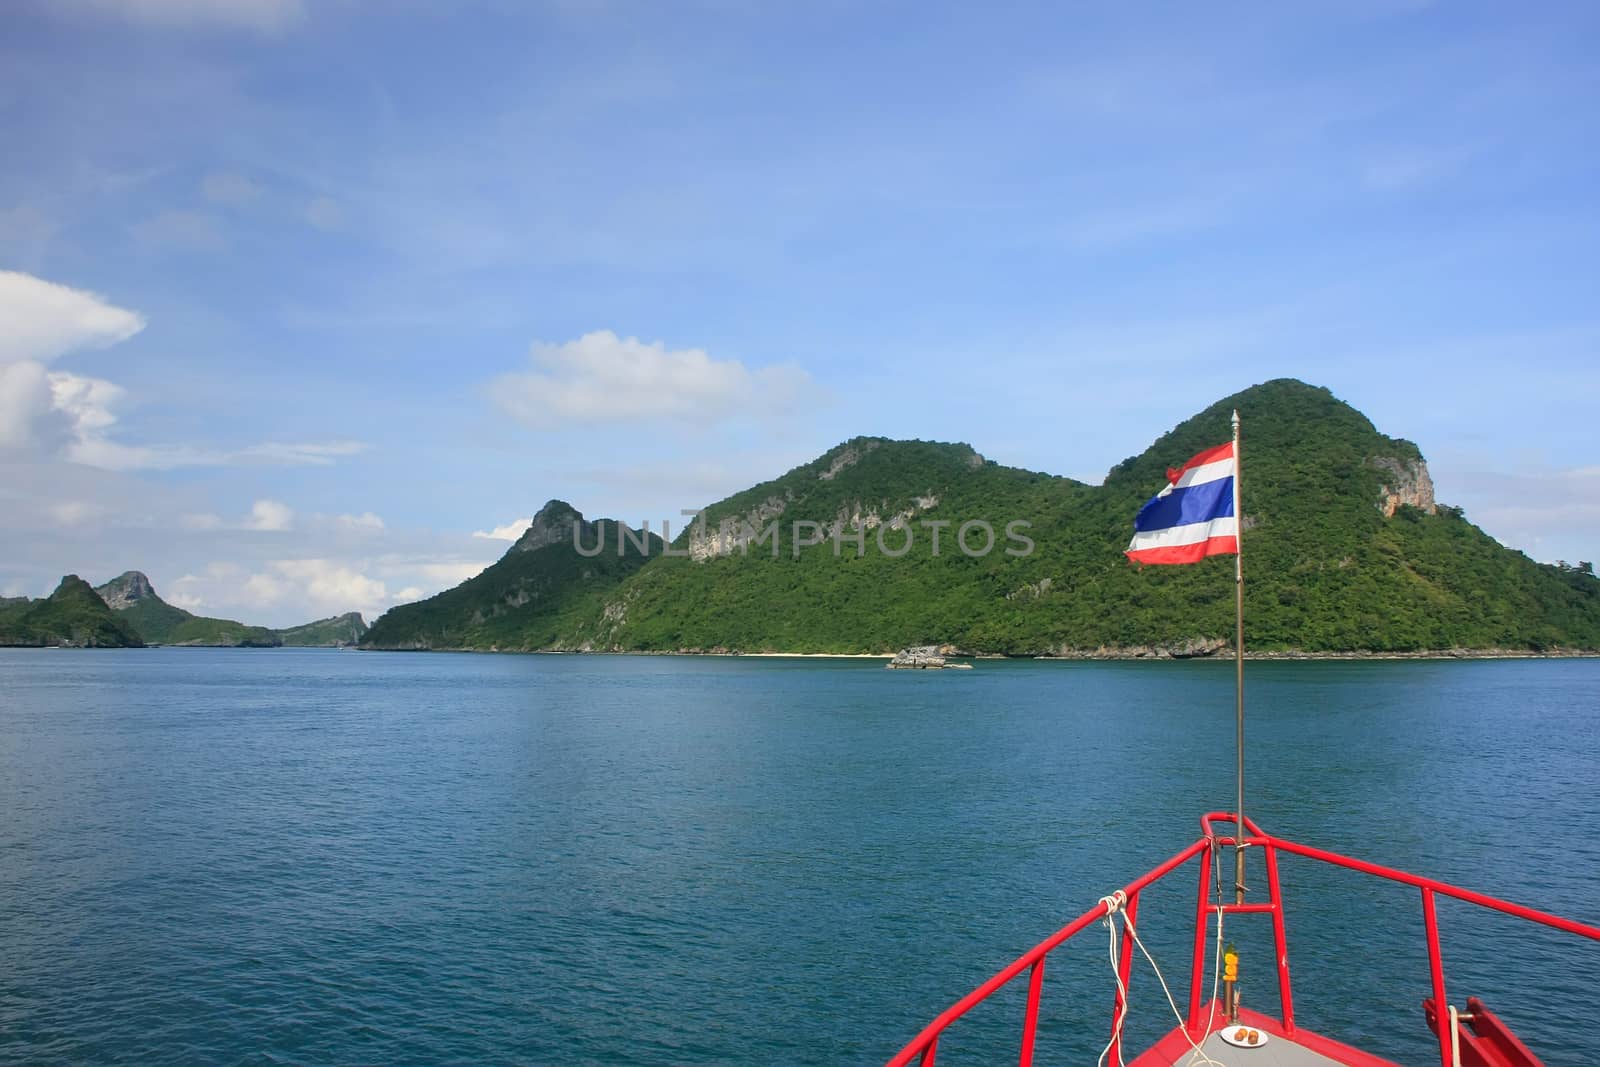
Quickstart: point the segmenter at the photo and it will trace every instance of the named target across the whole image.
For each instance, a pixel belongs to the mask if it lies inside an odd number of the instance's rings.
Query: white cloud
[[[140,314],[110,304],[98,294],[46,281],[25,273],[0,270],[0,363],[29,361],[47,362],[70,351],[87,348],[104,348],[130,338],[144,328],[146,322]]]
[[[476,576],[493,563],[492,562],[460,562],[415,564],[410,568],[412,572],[428,578],[442,588],[452,587]]]
[[[304,219],[312,225],[320,229],[329,230],[336,229],[342,224],[344,216],[343,210],[338,202],[328,197],[318,197],[308,203],[302,213]]]
[[[291,443],[269,442],[234,451],[219,454],[222,458],[216,462],[225,464],[255,460],[270,463],[289,465],[324,466],[330,465],[338,458],[354,455],[366,450],[368,446],[363,442],[342,440],[332,442],[310,443]]]
[[[1558,469],[1541,464],[1524,464],[1522,469],[1510,470],[1481,466],[1451,472],[1451,499],[1446,501],[1464,506],[1466,516],[1506,546],[1520,549],[1541,562],[1594,560],[1599,546],[1591,532],[1600,528],[1600,466]]]
[[[280,501],[265,498],[254,501],[249,514],[230,522],[214,513],[187,513],[180,516],[178,525],[185,530],[201,532],[224,530],[234,530],[264,532],[284,532],[297,528],[295,513],[291,507]],[[212,564],[213,577],[220,576],[214,571],[221,564]]]
[[[701,349],[669,350],[660,342],[647,343],[603,329],[562,344],[535,343],[530,354],[534,370],[503,375],[491,384],[492,398],[509,413],[535,428],[552,428],[565,424],[652,420],[688,422],[701,425],[737,416],[779,413],[791,410],[810,389],[809,375],[792,364],[751,370],[738,360],[717,360]]]
[[[349,441],[298,443],[268,442],[230,451],[186,445],[128,445],[107,436],[118,420],[115,409],[125,398],[125,389],[109,380],[47,370],[46,364],[73,351],[112,346],[141,332],[146,320],[136,312],[110,304],[99,295],[13,271],[0,271],[0,451],[61,455],[74,462],[107,470],[163,470],[181,467],[259,464],[324,465],[364,450],[364,443]]]
[[[98,436],[90,436],[73,443],[67,454],[74,462],[112,471],[148,470],[169,470],[188,467],[244,466],[255,465],[308,466],[329,466],[339,457],[356,454],[367,449],[365,443],[346,441],[295,444],[271,442],[232,450],[180,445],[130,446]]]
[[[71,439],[70,419],[55,410],[50,375],[42,364],[30,360],[7,364],[0,362],[0,451],[23,451],[41,447],[53,449],[64,445]]]
[[[210,202],[235,206],[247,204],[258,198],[262,191],[259,185],[247,177],[236,173],[219,172],[206,175],[201,184],[202,195]]]
[[[293,583],[302,596],[318,609],[338,612],[358,609],[364,614],[377,610],[381,611],[389,599],[385,584],[337,562],[324,559],[277,560],[274,565],[279,573]]]
[[[293,510],[281,502],[263,498],[254,503],[250,517],[244,524],[245,529],[276,532],[289,530],[293,523]]]
[[[270,574],[258,573],[249,576],[243,584],[241,592],[245,601],[253,606],[266,608],[274,606],[290,592],[289,585]]]
[[[516,519],[509,523],[486,530],[473,531],[473,538],[514,542],[532,525],[533,519],[529,517]]]
[[[128,445],[99,436],[90,436],[72,443],[65,455],[74,462],[110,471],[169,470],[191,467],[243,466],[250,465],[325,466],[333,462],[332,456],[348,454],[361,450],[366,446],[352,443],[252,446],[234,451],[183,445],[162,445],[144,446]]]
[[[17,437],[48,450],[60,450],[70,461],[106,470],[167,470],[189,467],[265,465],[302,466],[327,466],[340,457],[360,453],[366,446],[359,442],[287,443],[271,442],[230,450],[181,445],[130,445],[111,439],[106,433],[118,422],[114,409],[123,399],[126,391],[111,381],[59,372],[48,373],[49,408],[40,407],[36,399],[29,401],[27,368],[33,364],[14,364],[19,380],[17,395],[36,405],[31,423],[24,426],[26,410],[15,415],[6,401],[0,399],[0,446]]]
[[[49,376],[53,407],[70,419],[75,433],[80,439],[95,436],[115,423],[117,418],[110,410],[122,397],[125,390],[110,381],[62,372],[52,372]]]
[[[57,0],[60,9],[87,15],[109,15],[133,23],[172,27],[199,27],[210,26],[270,32],[280,31],[298,22],[305,14],[304,0]]]
[[[385,524],[381,517],[371,512],[366,512],[359,515],[344,514],[336,516],[334,520],[335,525],[342,530],[354,532],[363,532],[380,531],[385,529]]]
[[[421,599],[425,596],[423,590],[416,586],[409,586],[393,594],[392,599],[395,603],[403,603],[412,602]]]

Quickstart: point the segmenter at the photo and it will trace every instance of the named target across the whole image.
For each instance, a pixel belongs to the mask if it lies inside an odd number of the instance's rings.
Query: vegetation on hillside
[[[66,575],[51,596],[37,600],[9,600],[0,607],[0,645],[110,647],[141,647],[144,643],[136,632],[110,609],[89,584],[76,575]]]
[[[369,628],[358,611],[274,631],[283,646],[298,647],[339,647],[358,644]]]
[[[1461,648],[1600,649],[1600,585],[1580,568],[1544,566],[1500,545],[1448,506],[1432,514],[1404,505],[1387,519],[1380,507],[1400,468],[1422,469],[1416,445],[1380,434],[1365,417],[1323,389],[1279,379],[1225,398],[1165,434],[1150,449],[1115,466],[1100,487],[987,462],[967,445],[857,438],[800,467],[707,508],[702,530],[683,530],[674,545],[699,557],[660,556],[621,567],[613,554],[585,561],[572,551],[515,554],[454,591],[384,616],[368,642],[392,647],[609,648],[626,650],[887,651],[915,644],[950,642],[972,651],[1022,655],[1144,646],[1232,636],[1232,557],[1177,567],[1137,567],[1123,556],[1137,509],[1164,484],[1166,470],[1229,438],[1231,410],[1242,413],[1247,641],[1256,650],[1407,651]],[[522,596],[533,574],[552,591],[542,599]],[[720,537],[719,551],[706,557],[707,535]]]
[[[265,627],[247,625],[236,621],[198,616],[156,598],[146,598],[118,611],[119,615],[131,625],[151,644],[238,647],[276,647],[282,643],[276,633]]]
[[[553,527],[549,544],[526,536],[500,560],[461,585],[423,601],[390,609],[375,622],[362,640],[362,647],[381,649],[439,649],[466,648],[518,650],[585,646],[603,617],[604,596],[660,552],[664,544],[657,535],[648,534],[643,552],[626,536],[619,556],[617,523],[605,519],[589,524],[566,503],[552,500],[540,513],[535,528]],[[572,522],[580,523],[582,542],[586,549],[602,543],[605,548],[591,558],[579,553],[570,535]]]
[[[149,644],[237,647],[276,647],[280,642],[275,633],[264,627],[249,626],[231,620],[201,617],[167,603],[159,597],[145,573],[130,570],[95,588],[96,593]]]

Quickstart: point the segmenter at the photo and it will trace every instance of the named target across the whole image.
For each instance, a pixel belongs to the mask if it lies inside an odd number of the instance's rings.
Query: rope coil
[[[1098,1058],[1096,1067],[1103,1067],[1113,1045],[1119,1050],[1113,1067],[1124,1067],[1121,1054],[1121,1036],[1130,1005],[1127,988],[1121,977],[1119,941],[1115,918],[1120,913],[1125,931],[1150,965],[1158,980],[1179,1026],[1192,1051],[1185,1067],[1228,1067],[1207,1054],[1189,1034],[1186,1021],[1178,1008],[1168,985],[1153,957],[1140,938],[1135,925],[1126,913],[1127,895],[1123,890],[1117,890],[1099,900],[1107,908],[1103,923],[1108,931],[1108,956],[1117,990],[1120,1008],[1113,1021],[1112,1035]],[[1212,999],[1205,1034],[1209,1035],[1214,1024],[1223,942],[1223,914],[1219,907],[1217,914],[1217,928],[1214,958]],[[1216,895],[1221,902],[1220,871]]]

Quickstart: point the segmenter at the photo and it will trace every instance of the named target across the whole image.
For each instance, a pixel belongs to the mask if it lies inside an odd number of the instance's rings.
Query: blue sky
[[[352,608],[368,613],[455,583],[505,550],[489,533],[561,496],[591,515],[660,519],[771,477],[857,433],[967,441],[996,461],[1094,480],[1178,421],[1237,388],[1285,374],[1325,385],[1428,455],[1440,498],[1535,559],[1594,559],[1600,527],[1600,268],[1596,268],[1600,11],[1590,6],[1356,2],[1229,6],[648,3],[358,3],[353,0],[29,0],[9,8],[0,57],[0,494],[0,593],[42,595],[67,570],[96,580],[143,568],[164,595],[195,610],[281,625]]]

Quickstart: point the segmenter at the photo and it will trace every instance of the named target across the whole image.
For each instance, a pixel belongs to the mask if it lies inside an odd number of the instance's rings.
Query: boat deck
[[[1270,1017],[1245,1009],[1240,1014],[1241,1023],[1268,1035],[1267,1043],[1257,1047],[1235,1047],[1220,1037],[1221,1024],[1200,1045],[1206,1056],[1227,1067],[1398,1067],[1391,1062],[1301,1028],[1288,1037],[1279,1023]],[[1132,1061],[1130,1067],[1189,1067],[1198,1057],[1180,1029],[1174,1029],[1154,1046]]]
[[[1345,1062],[1311,1050],[1289,1039],[1273,1037],[1264,1046],[1253,1048],[1239,1048],[1224,1042],[1218,1033],[1212,1033],[1201,1046],[1207,1056],[1229,1067],[1324,1067],[1341,1067]],[[1174,1067],[1184,1067],[1194,1059],[1193,1049],[1185,1046],[1184,1053],[1170,1061]]]

